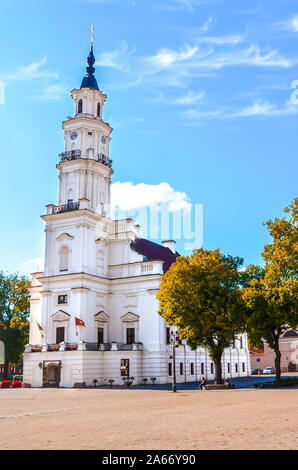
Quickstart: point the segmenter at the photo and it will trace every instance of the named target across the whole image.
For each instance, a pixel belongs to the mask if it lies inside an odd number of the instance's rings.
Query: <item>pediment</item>
[[[102,311],[94,315],[94,317],[95,321],[100,322],[108,322],[109,320],[109,318],[107,314],[106,315],[104,311]]]
[[[101,237],[95,240],[96,245],[97,244],[99,244],[107,246],[109,245],[109,243],[107,239],[103,237]]]
[[[52,320],[55,321],[60,322],[65,321],[69,321],[71,317],[72,316],[62,310],[58,310],[53,316],[52,314]]]
[[[139,321],[139,316],[130,312],[129,312],[120,318],[124,322],[134,322]]]
[[[58,237],[57,238],[58,241],[67,240],[73,240],[71,239],[75,238],[67,233],[63,233]]]

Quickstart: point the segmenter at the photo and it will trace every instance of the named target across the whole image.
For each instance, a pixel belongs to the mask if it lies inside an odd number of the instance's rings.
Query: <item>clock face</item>
[[[75,140],[78,136],[77,132],[72,132],[72,134],[70,136],[71,140]]]
[[[102,144],[106,144],[106,140],[104,136],[101,137],[101,142]]]

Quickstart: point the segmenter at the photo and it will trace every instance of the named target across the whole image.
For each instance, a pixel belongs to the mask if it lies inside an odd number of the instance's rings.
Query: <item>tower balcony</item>
[[[79,159],[87,159],[91,157],[86,157],[82,156],[82,154],[81,150],[70,150],[72,151],[67,151],[60,154],[59,155],[60,159],[60,163]],[[110,168],[112,168],[112,159],[111,159],[107,156],[101,153],[95,159],[95,160],[109,167]],[[93,157],[90,158],[93,159]]]
[[[98,162],[99,162],[111,168],[112,166],[112,159],[111,159],[107,156],[101,153],[99,154],[98,155]]]
[[[74,160],[81,158],[81,150],[70,150],[72,151],[67,151],[60,154],[59,153],[60,161],[61,162],[67,161]]]
[[[66,204],[60,205],[56,207],[53,208],[53,213],[60,213],[72,211],[77,210],[80,208],[80,202],[69,202]]]

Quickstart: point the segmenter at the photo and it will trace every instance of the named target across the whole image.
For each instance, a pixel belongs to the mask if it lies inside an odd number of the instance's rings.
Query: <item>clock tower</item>
[[[74,89],[71,94],[74,102],[74,115],[65,119],[63,125],[65,144],[65,151],[59,155],[60,161],[57,167],[59,171],[59,195],[58,208],[68,205],[78,204],[82,198],[87,209],[110,217],[110,177],[112,173],[112,161],[109,157],[109,146],[112,129],[109,124],[103,121],[103,107],[107,96],[99,90],[96,78],[94,74],[95,70],[94,66],[95,60],[92,44],[87,60],[86,74],[83,78],[80,89]]]

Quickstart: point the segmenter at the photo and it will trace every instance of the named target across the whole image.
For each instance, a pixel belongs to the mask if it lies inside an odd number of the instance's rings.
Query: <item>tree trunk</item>
[[[276,382],[279,383],[281,379],[280,380],[281,372],[280,362],[281,360],[281,355],[279,347],[279,335],[275,336],[274,337],[274,342],[275,360],[276,378]]]
[[[222,370],[221,357],[222,356],[218,357],[214,360],[215,366],[215,384],[221,384],[223,383],[222,376]]]
[[[4,366],[3,376],[3,380],[7,380],[8,378],[8,372],[9,362],[7,361],[5,361]]]

